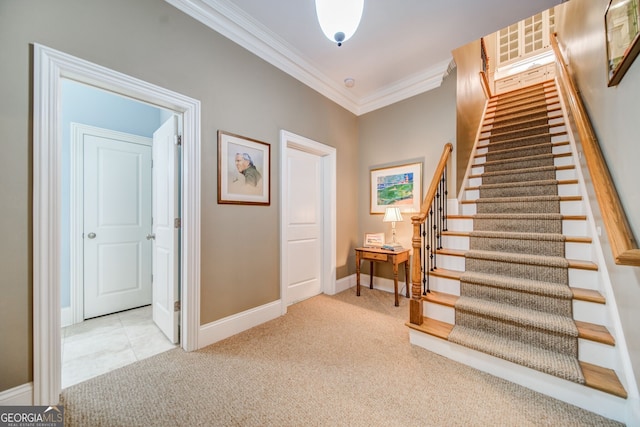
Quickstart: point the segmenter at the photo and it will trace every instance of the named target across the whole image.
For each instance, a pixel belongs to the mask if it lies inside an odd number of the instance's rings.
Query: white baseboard
[[[61,327],[64,327],[69,326],[73,324],[73,313],[71,307],[65,307],[61,309]]]
[[[336,280],[336,294],[344,291],[356,285],[355,274]]]
[[[418,346],[447,358],[554,398],[620,422],[627,423],[629,417],[635,416],[631,407],[634,403],[629,398],[627,400],[550,375],[480,352],[459,345],[439,338],[410,329],[409,334],[411,344]],[[631,423],[627,425],[638,425]]]
[[[198,348],[202,348],[229,337],[276,318],[282,315],[282,301],[278,300],[213,322],[200,326],[198,336]]]
[[[33,405],[33,383],[30,382],[4,391],[0,392],[0,406],[29,406]]]

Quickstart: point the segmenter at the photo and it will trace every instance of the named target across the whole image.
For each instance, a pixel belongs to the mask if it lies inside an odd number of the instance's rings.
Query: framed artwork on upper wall
[[[605,13],[606,44],[608,73],[608,87],[618,85],[624,75],[629,68],[640,51],[640,44],[638,41],[640,37],[640,26],[639,19],[640,17],[639,0],[611,0]]]
[[[218,135],[218,204],[270,205],[270,144],[219,130]]]
[[[413,163],[398,166],[374,169],[370,170],[370,214],[384,214],[386,207],[393,206],[399,207],[402,213],[416,213],[420,211],[422,192],[422,163]]]

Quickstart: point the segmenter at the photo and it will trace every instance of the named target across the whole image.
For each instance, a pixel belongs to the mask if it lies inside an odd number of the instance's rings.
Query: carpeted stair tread
[[[518,129],[514,129],[506,131],[502,131],[498,132],[496,130],[492,129],[488,138],[492,143],[502,141],[514,139],[536,135],[546,135],[550,134],[550,127],[551,127],[548,123],[542,125],[525,127]]]
[[[556,315],[549,313],[515,306],[498,302],[463,296],[460,296],[457,300],[455,306],[456,310],[472,313],[488,318],[500,319],[508,323],[544,330],[554,333],[566,335],[578,339],[579,333],[574,321],[570,317]]]
[[[486,161],[482,164],[475,165],[477,166],[484,166],[484,170],[488,172],[503,171],[517,169],[522,169],[529,166],[531,167],[554,166],[554,155],[550,153],[549,154],[545,154],[500,160],[490,161]]]
[[[500,337],[480,331],[456,325],[449,335],[449,341],[531,368],[561,378],[581,384],[586,383],[577,358],[567,355],[542,349],[521,342]]]
[[[551,241],[564,242],[568,239],[563,234],[539,233],[521,233],[515,232],[493,231],[473,231],[468,233],[470,237],[481,237],[492,238],[507,239],[530,240],[536,240]]]
[[[482,184],[507,184],[511,182],[536,181],[543,180],[556,179],[556,168],[553,164],[549,166],[543,166],[534,168],[516,169],[492,172],[488,171],[480,175],[482,179]]]
[[[490,197],[477,199],[474,201],[476,204],[489,203],[508,203],[525,202],[534,201],[538,202],[545,201],[560,201],[562,197],[554,195],[543,195],[539,196],[526,196],[504,197]]]
[[[549,118],[545,116],[540,117],[532,118],[524,120],[507,125],[500,126],[496,126],[492,125],[490,129],[483,129],[483,132],[500,133],[504,133],[521,129],[525,129],[530,126],[550,125]]]
[[[519,182],[517,181],[508,183],[490,184],[482,184],[479,189],[496,189],[505,188],[522,187],[526,187],[533,186],[533,187],[549,185],[557,185],[559,181],[554,179],[552,180],[545,180],[529,181]],[[546,196],[552,196],[551,194]]]
[[[534,294],[547,296],[551,296],[562,299],[573,299],[573,293],[568,285],[527,279],[518,279],[485,273],[473,272],[464,272],[460,277],[460,281],[472,284],[512,290]]]
[[[465,258],[498,261],[508,263],[513,263],[560,268],[569,268],[569,262],[566,258],[541,255],[525,255],[502,252],[475,250],[470,250],[465,253]]]
[[[546,213],[523,214],[514,214],[506,213],[504,214],[477,214],[473,215],[474,218],[479,219],[493,219],[508,220],[529,219],[552,220],[562,220],[564,215],[557,213]],[[488,231],[487,229],[482,231]]]

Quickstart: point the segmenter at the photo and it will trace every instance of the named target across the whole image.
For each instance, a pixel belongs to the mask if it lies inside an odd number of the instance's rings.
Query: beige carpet
[[[535,426],[612,426],[620,424],[449,360],[412,345],[408,342],[408,328],[404,325],[408,312],[408,300],[402,297],[400,307],[394,307],[392,294],[363,287],[361,297],[355,297],[355,288],[334,296],[321,295],[289,307],[287,315],[198,351],[189,353],[175,349],[63,390],[62,402],[65,406],[65,426]]]

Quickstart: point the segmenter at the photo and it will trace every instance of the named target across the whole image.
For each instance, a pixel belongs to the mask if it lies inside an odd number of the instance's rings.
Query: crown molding
[[[298,54],[284,41],[227,0],[165,0],[166,2],[241,46],[257,56],[283,71],[354,114],[359,115],[375,110],[440,86],[444,74],[450,61],[446,61],[408,78],[398,81],[364,97],[358,98],[340,84],[334,82]]]

